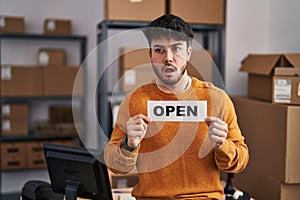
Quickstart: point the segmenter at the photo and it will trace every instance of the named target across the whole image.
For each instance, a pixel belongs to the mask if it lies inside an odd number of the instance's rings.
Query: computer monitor
[[[78,197],[86,198],[96,200],[112,200],[112,195],[108,173],[106,166],[97,159],[101,158],[101,154],[91,149],[87,149],[83,147],[74,147],[55,144],[45,143],[43,147],[52,188],[54,192],[64,194],[66,195],[66,200],[74,200]]]

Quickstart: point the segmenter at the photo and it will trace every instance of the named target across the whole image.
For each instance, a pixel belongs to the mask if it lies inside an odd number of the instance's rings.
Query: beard
[[[167,79],[163,77],[160,70],[151,62],[153,70],[158,78],[159,78],[160,81],[166,85],[170,85],[168,86],[174,85],[180,81],[184,74],[187,68],[187,64],[186,63],[181,73],[179,74],[178,75],[176,79],[170,80],[172,79]],[[161,68],[163,69],[166,65],[165,65]]]

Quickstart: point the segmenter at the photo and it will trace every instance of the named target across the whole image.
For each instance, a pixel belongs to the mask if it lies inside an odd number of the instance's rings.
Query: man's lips
[[[162,69],[163,72],[167,74],[169,74],[174,72],[177,70],[172,66],[164,66]]]

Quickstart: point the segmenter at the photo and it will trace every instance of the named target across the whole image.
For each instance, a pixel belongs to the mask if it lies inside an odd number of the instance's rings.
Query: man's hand
[[[216,143],[214,147],[216,149],[221,149],[227,137],[228,130],[228,126],[225,122],[220,119],[216,117],[208,117],[204,119],[208,126],[208,135],[211,141],[215,143]]]
[[[128,146],[133,148],[137,146],[141,141],[144,137],[146,133],[148,125],[151,121],[152,120],[148,117],[142,114],[138,114],[130,118],[127,122],[127,144]]]

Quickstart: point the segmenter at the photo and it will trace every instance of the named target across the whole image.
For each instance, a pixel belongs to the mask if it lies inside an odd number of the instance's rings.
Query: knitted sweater
[[[152,83],[142,86],[126,96],[120,107],[119,112],[110,141],[105,150],[105,161],[107,165],[113,172],[118,173],[137,172],[139,177],[139,183],[133,188],[132,195],[139,199],[147,198],[160,199],[170,198],[197,199],[222,199],[223,189],[220,183],[220,170],[236,173],[242,171],[246,166],[248,162],[248,149],[237,123],[234,107],[230,99],[223,90],[217,88],[210,83],[200,81],[196,78],[192,78],[192,86],[185,92],[176,94],[166,93],[157,88],[156,84]],[[129,118],[138,114],[142,114],[147,115],[147,100],[207,100],[207,115],[218,117],[223,120],[228,124],[228,135],[223,147],[219,150],[213,150],[213,144],[209,139],[207,135],[208,127],[205,122],[156,122],[152,121],[148,126],[146,134],[139,147],[132,152],[120,147],[126,132],[126,123]]]

